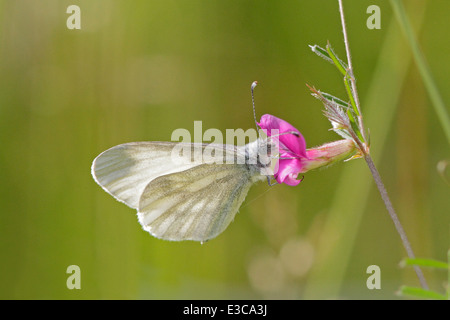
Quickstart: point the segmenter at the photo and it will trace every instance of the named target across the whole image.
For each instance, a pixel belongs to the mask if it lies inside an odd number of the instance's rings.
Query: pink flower
[[[272,136],[279,149],[279,160],[275,168],[274,177],[278,183],[284,183],[291,186],[296,186],[302,181],[297,179],[298,175],[307,171],[332,164],[338,161],[351,157],[357,150],[353,141],[348,139],[331,142],[318,147],[307,150],[305,140],[299,131],[289,123],[272,115],[267,114],[262,116],[259,125],[262,130],[266,133],[268,137]]]
[[[307,158],[306,147],[306,143],[299,130],[287,122],[272,115],[266,114],[261,117],[259,125],[260,127],[266,134],[269,138],[273,134],[277,138],[275,141],[279,149],[279,154],[278,169],[276,166],[274,177],[278,183],[284,183],[293,186],[297,185],[302,181],[297,179],[299,173],[303,172],[302,158],[303,159]]]

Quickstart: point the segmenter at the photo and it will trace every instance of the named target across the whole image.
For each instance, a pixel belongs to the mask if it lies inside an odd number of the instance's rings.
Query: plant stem
[[[448,263],[448,275],[447,292],[447,299],[450,300],[450,249],[447,253]]]
[[[378,171],[375,166],[371,157],[368,151],[369,150],[361,149],[362,152],[373,177],[390,216],[398,232],[409,257],[413,259],[415,258],[413,251],[405,232],[393,207]],[[352,92],[359,114],[358,118],[361,132],[366,143],[365,132],[362,119],[362,115],[360,105],[351,59],[350,49],[346,27],[342,0],[338,0],[341,20],[348,63],[351,85],[352,85]],[[418,266],[413,266],[422,287],[428,290],[428,286],[421,270]]]
[[[339,0],[339,8],[343,33],[346,52],[347,56],[348,64],[348,71],[350,75],[350,80],[352,88],[353,95],[358,112],[358,118],[359,126],[365,143],[367,143],[367,141],[363,124],[362,115],[360,105],[359,97],[356,86],[356,81],[354,76],[353,71],[351,56],[348,38],[346,27],[345,20],[343,5],[342,0]],[[365,154],[365,150],[361,150],[364,152]]]
[[[429,67],[416,39],[410,23],[405,12],[402,1],[398,0],[391,0],[391,5],[399,23],[406,36],[421,76],[437,116],[440,122],[448,142],[450,145],[450,117],[449,115],[443,99],[435,83]]]
[[[415,257],[411,246],[404,230],[402,226],[394,209],[384,185],[382,181],[378,171],[375,166],[370,155],[367,154],[365,157],[366,162],[371,172],[381,196],[383,200],[391,218],[401,238],[403,245],[405,248],[410,259],[414,259]],[[414,266],[415,271],[423,289],[428,289],[428,286],[421,270],[418,266]]]

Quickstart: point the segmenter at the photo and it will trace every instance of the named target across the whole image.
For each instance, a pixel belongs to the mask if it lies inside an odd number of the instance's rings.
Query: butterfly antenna
[[[253,111],[254,119],[257,132],[258,132],[258,126],[256,118],[255,104],[254,99],[254,88],[257,86],[258,82],[256,81],[254,81],[251,86],[251,93],[252,99]]]

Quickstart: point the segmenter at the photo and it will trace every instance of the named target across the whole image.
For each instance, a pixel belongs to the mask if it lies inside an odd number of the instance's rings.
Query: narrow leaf
[[[316,45],[313,46],[309,45],[312,51],[320,57],[331,63],[333,63],[333,61],[326,50]]]
[[[444,300],[447,300],[446,296],[436,292],[416,287],[402,286],[397,293],[398,295],[405,296],[409,296],[422,299]]]
[[[348,97],[349,95],[350,102],[352,106],[353,110],[354,110],[356,115],[359,116],[359,113],[356,104],[353,94],[353,91],[352,91],[350,82],[348,77],[346,76],[344,79],[344,83],[347,91]]]
[[[355,119],[355,117],[351,109],[347,109],[347,114],[350,121],[350,124],[353,130],[357,135],[360,140],[360,141],[364,141],[364,140],[361,133],[358,125]]]
[[[405,258],[400,262],[400,266],[403,267],[408,266],[412,266],[417,265],[415,266],[430,267],[440,269],[447,269],[450,267],[447,263],[440,261],[432,259],[415,258],[413,259],[409,258]]]
[[[329,130],[333,130],[336,133],[342,137],[346,139],[350,139],[353,140],[352,136],[348,133],[348,131],[341,129],[335,128],[333,128]]]
[[[341,73],[345,76],[347,75],[347,65],[341,60],[340,60],[334,52],[329,43],[328,43],[326,47],[329,57],[330,57],[335,65]]]
[[[450,299],[450,267],[448,270],[448,274],[447,291],[447,297],[449,301]],[[450,250],[448,250],[447,255],[448,261],[449,266],[450,264]]]
[[[340,106],[346,109],[349,107],[348,104],[348,102],[346,102],[332,95],[327,93],[321,92],[322,94],[326,99],[334,102]]]

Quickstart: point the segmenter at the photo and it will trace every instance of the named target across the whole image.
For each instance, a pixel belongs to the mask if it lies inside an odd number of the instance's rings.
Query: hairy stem
[[[350,80],[352,88],[352,92],[358,112],[358,120],[361,133],[365,142],[367,141],[365,134],[365,130],[363,124],[362,115],[361,111],[359,98],[356,86],[356,81],[354,76],[353,71],[351,56],[350,49],[347,32],[346,28],[345,19],[342,0],[339,0],[339,8],[343,33],[346,52],[348,63],[348,72],[350,76]],[[364,152],[366,150],[360,150]]]
[[[378,171],[375,166],[369,154],[368,150],[362,149],[361,151],[364,155],[364,157],[374,179],[383,201],[393,222],[405,248],[409,257],[411,258],[415,258],[413,251],[405,232],[393,207]],[[352,64],[349,44],[346,27],[342,0],[338,0],[339,4],[339,9],[341,20],[348,63],[350,78],[352,89],[352,93],[359,113],[358,117],[360,129],[364,140],[367,141],[365,137],[365,132],[362,119],[362,114],[360,109],[360,105]],[[414,266],[415,271],[419,279],[422,288],[429,289],[421,269],[417,266]]]
[[[367,164],[371,172],[381,196],[384,202],[390,216],[401,238],[404,247],[408,254],[409,258],[414,259],[415,257],[411,246],[404,230],[394,209],[384,185],[382,181],[378,171],[375,166],[370,155],[366,155],[365,158]],[[421,270],[418,266],[414,266],[415,271],[423,289],[428,289],[428,286]]]

